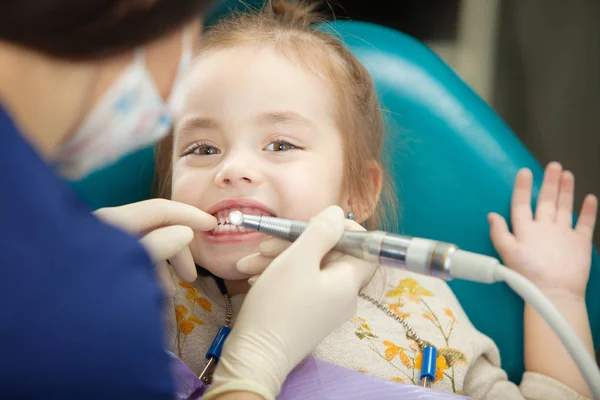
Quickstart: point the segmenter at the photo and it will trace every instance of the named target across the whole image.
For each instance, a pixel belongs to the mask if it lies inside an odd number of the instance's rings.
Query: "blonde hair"
[[[317,29],[313,24],[322,21],[315,12],[316,4],[289,0],[274,0],[268,2],[261,11],[240,14],[217,24],[202,37],[199,54],[246,45],[271,46],[281,54],[304,66],[331,84],[335,96],[337,114],[336,119],[340,132],[344,135],[345,153],[344,184],[351,200],[352,211],[358,216],[367,217],[363,225],[368,229],[396,229],[397,218],[396,209],[397,203],[392,181],[384,164],[385,125],[372,79],[367,71],[338,38]],[[156,146],[156,157],[155,182],[158,196],[169,198],[171,187],[172,139],[171,135]],[[373,180],[373,167],[382,170],[381,191]]]

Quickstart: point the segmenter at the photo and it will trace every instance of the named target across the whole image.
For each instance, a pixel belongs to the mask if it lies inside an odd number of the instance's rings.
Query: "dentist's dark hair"
[[[213,0],[0,0],[0,41],[32,49],[42,53],[66,60],[91,60],[118,54],[125,52],[164,36],[180,28],[206,11]]]

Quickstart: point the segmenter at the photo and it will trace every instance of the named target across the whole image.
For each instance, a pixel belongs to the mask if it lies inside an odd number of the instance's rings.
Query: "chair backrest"
[[[342,37],[347,45],[371,73],[387,116],[390,129],[389,148],[393,156],[393,173],[399,189],[399,199],[402,206],[402,217],[399,229],[406,234],[451,242],[464,249],[498,257],[490,240],[486,214],[494,210],[509,220],[510,201],[515,175],[519,168],[528,167],[534,172],[534,194],[536,198],[544,171],[525,147],[493,110],[458,77],[445,63],[421,43],[399,32],[372,24],[356,22],[337,22],[330,28]],[[449,284],[475,326],[494,340],[500,349],[503,367],[513,381],[519,382],[523,371],[523,302],[504,284],[487,285],[452,280]],[[594,252],[592,270],[588,287],[588,307],[596,345],[600,338],[600,276],[598,255]]]
[[[390,129],[389,148],[393,157],[392,170],[398,185],[402,217],[399,230],[407,234],[450,242],[470,251],[497,256],[490,241],[486,214],[492,210],[508,217],[513,181],[519,167],[530,167],[534,173],[534,190],[537,196],[543,171],[528,151],[504,123],[446,64],[419,42],[396,31],[371,24],[356,22],[337,22],[328,28],[339,34],[372,75],[385,110]],[[452,280],[449,284],[475,326],[494,340],[500,349],[503,367],[513,381],[519,382],[523,369],[523,302],[503,284],[487,285]],[[73,185],[74,189],[94,207],[117,205],[149,198],[153,169],[152,149],[145,149]],[[596,345],[599,339],[600,317],[600,291],[594,289],[600,287],[599,259],[595,252],[588,290],[588,308]]]

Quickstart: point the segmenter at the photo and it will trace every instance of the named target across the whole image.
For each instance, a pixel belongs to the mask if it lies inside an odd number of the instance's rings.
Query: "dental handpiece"
[[[338,251],[375,264],[404,268],[412,272],[433,276],[446,280],[458,278],[490,283],[495,281],[492,272],[493,268],[483,268],[481,263],[495,266],[499,262],[495,258],[460,250],[456,245],[448,243],[379,231],[352,231],[346,230],[333,249]],[[232,225],[244,227],[292,242],[296,240],[308,226],[307,222],[266,216],[246,215],[239,211],[235,211],[229,214],[229,220]]]

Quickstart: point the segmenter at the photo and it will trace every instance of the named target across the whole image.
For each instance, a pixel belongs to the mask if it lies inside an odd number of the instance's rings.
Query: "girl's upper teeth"
[[[243,207],[241,208],[231,208],[223,209],[214,214],[218,221],[218,225],[229,225],[230,223],[229,218],[229,214],[234,211],[240,211],[244,214],[253,215],[271,215],[263,210],[251,207]]]

